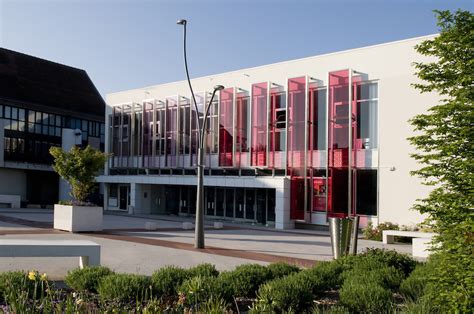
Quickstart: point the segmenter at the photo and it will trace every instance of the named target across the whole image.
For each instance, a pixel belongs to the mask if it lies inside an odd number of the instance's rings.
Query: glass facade
[[[49,148],[53,146],[61,146],[62,128],[82,130],[82,135],[83,145],[87,145],[92,138],[95,138],[101,149],[104,149],[105,133],[104,124],[99,122],[75,118],[43,111],[21,108],[4,103],[0,105],[0,119],[5,120],[4,133],[4,157],[6,161],[12,161],[36,163],[41,164],[50,164],[52,161],[52,157],[49,153]]]
[[[324,214],[328,216],[343,216],[356,213],[362,215],[377,215],[378,154],[378,87],[376,81],[364,80],[362,75],[348,69],[329,72],[326,80],[319,80],[306,76],[289,78],[285,85],[263,82],[251,84],[249,92],[239,87],[228,87],[217,94],[206,118],[205,142],[206,150],[206,173],[229,176],[258,175],[284,176],[290,180],[290,218],[298,220],[306,219],[307,214]],[[191,169],[195,170],[198,141],[198,120],[203,122],[205,110],[211,95],[208,91],[195,94],[197,111],[189,99],[181,96],[168,97],[163,100],[149,100],[139,104],[127,104],[114,106],[110,118],[110,148],[114,155],[111,162],[112,174],[115,168],[144,168],[167,174],[196,174]],[[240,219],[265,221],[275,218],[259,211],[264,198],[268,207],[270,189],[265,195],[240,189],[216,188],[208,191],[205,208],[207,215]],[[196,209],[188,205],[182,213],[191,213]],[[191,192],[186,192],[186,204],[190,204]],[[20,113],[16,113],[18,124],[22,121]]]

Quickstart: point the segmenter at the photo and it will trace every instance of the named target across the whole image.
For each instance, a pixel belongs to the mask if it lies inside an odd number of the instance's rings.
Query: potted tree
[[[64,180],[68,182],[71,188],[71,201],[62,201],[54,205],[54,228],[71,232],[102,231],[103,207],[86,201],[87,196],[95,189],[95,178],[102,168],[107,159],[108,155],[89,146],[83,149],[75,146],[68,152],[67,152],[58,147],[51,147],[49,152],[54,158],[53,168]]]

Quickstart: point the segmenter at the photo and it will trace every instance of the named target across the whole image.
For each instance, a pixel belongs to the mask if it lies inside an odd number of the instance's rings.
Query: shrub
[[[227,303],[232,301],[233,292],[229,285],[218,277],[206,277],[198,275],[184,281],[178,289],[180,297],[180,302],[185,305],[190,306],[198,307],[211,299],[215,301],[221,300]]]
[[[412,301],[416,301],[420,299],[424,295],[427,288],[430,283],[429,281],[431,273],[433,272],[433,268],[431,264],[418,265],[413,272],[402,282],[399,289],[401,294],[408,300]]]
[[[292,312],[299,313],[307,309],[312,305],[313,297],[311,290],[311,283],[307,280],[307,277],[300,273],[296,274],[292,274],[263,284],[258,291],[256,304],[255,304],[251,312]]]
[[[24,272],[20,271],[12,271],[8,272],[0,273],[0,303],[6,300],[7,295],[10,292],[20,291],[31,288],[27,278],[27,276]]]
[[[95,186],[95,178],[99,172],[103,169],[104,165],[109,155],[107,154],[95,149],[88,145],[86,148],[80,148],[74,145],[68,153],[64,151],[59,147],[51,147],[49,151],[54,159],[53,168],[64,180],[68,182],[71,187],[70,195],[78,202],[80,203],[84,202],[86,198],[93,190]]]
[[[321,292],[326,291],[330,289],[334,289],[341,285],[341,281],[342,279],[341,275],[344,269],[342,265],[334,261],[330,262],[319,262],[313,267],[309,269],[301,272],[307,274],[308,281],[310,279],[313,294],[317,294]]]
[[[219,273],[218,269],[217,271],[214,265],[208,263],[204,263],[193,267],[188,270],[189,277],[201,276],[206,277],[216,277],[220,274]]]
[[[344,285],[347,280],[353,279],[358,281],[358,282],[371,284],[372,283],[376,283],[385,288],[393,290],[397,290],[403,280],[403,276],[401,272],[392,267],[388,267],[380,265],[374,264],[372,270],[361,268],[355,268],[352,270],[344,272],[343,276],[344,278]]]
[[[178,288],[189,276],[188,271],[182,268],[174,266],[166,266],[154,272],[151,278],[153,290],[153,293],[160,296],[164,295],[167,296],[176,295]]]
[[[267,267],[261,265],[255,264],[245,264],[236,267],[233,271],[225,272],[221,273],[219,277],[224,282],[229,286],[232,292],[233,296],[240,297],[254,297],[259,286],[263,283],[270,279],[270,272]]]
[[[416,267],[417,263],[414,259],[407,255],[399,253],[393,250],[375,249],[368,249],[361,254],[348,256],[337,262],[343,264],[346,269],[350,269],[358,265],[358,268],[364,264],[371,266],[375,263],[382,264],[386,266],[393,267],[403,272],[405,276],[412,272],[415,267]]]
[[[75,290],[82,291],[87,291],[91,292],[96,293],[98,288],[99,283],[102,278],[109,275],[113,273],[109,268],[102,266],[95,266],[91,267],[86,267],[82,269],[78,268],[68,272],[64,282],[71,288]]]
[[[150,296],[151,290],[151,281],[149,277],[140,275],[130,274],[113,274],[100,279],[98,290],[99,294],[102,300],[107,301],[113,301],[128,302],[137,300],[141,301]]]
[[[363,235],[365,239],[369,240],[382,241],[382,231],[385,230],[399,230],[399,225],[388,222],[378,224],[375,228],[372,223],[373,222],[368,222],[367,228],[363,228]]]
[[[381,285],[375,280],[367,278],[366,280],[360,281],[365,276],[359,276],[357,277],[351,277],[346,279],[340,290],[340,294],[339,294],[341,303],[352,311],[365,313],[369,312],[374,313],[387,312],[391,306],[392,302],[392,292]]]
[[[289,264],[283,262],[279,262],[277,263],[273,263],[267,266],[268,269],[270,273],[270,278],[275,279],[280,278],[300,271],[300,268],[297,266]]]

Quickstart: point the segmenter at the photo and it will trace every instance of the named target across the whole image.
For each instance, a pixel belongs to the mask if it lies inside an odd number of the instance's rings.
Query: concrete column
[[[78,145],[82,143],[82,132],[76,128],[76,130],[72,129],[62,129],[62,144],[61,148],[65,151],[69,151],[73,146]],[[60,177],[59,184],[59,200],[71,200],[71,196],[69,194],[71,189],[68,183]]]
[[[4,119],[0,119],[0,167],[4,167],[4,131],[4,127],[6,122]]]
[[[135,214],[137,208],[140,208],[140,205],[141,185],[136,183],[130,183],[130,204],[128,209],[128,213],[131,214]]]
[[[103,208],[104,210],[108,210],[108,206],[109,192],[109,184],[107,183],[101,183],[101,185],[103,188]]]
[[[290,218],[290,180],[284,178],[283,185],[275,189],[275,196],[276,200],[275,209],[275,229],[294,229],[294,222]]]

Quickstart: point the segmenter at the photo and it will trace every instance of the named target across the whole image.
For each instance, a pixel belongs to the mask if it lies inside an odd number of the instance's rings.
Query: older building
[[[251,68],[193,79],[196,105],[192,101],[186,81],[172,83],[115,93],[107,95],[106,124],[106,150],[113,154],[104,176],[98,179],[106,184],[104,206],[109,210],[125,211],[131,214],[157,214],[194,215],[196,208],[196,189],[197,117],[202,120],[214,85],[221,84],[225,86],[212,104],[207,121],[205,196],[205,212],[208,218],[250,222],[284,228],[293,228],[296,224],[326,224],[329,217],[356,213],[362,217],[361,224],[389,221],[404,224],[419,223],[423,217],[410,209],[415,200],[426,195],[427,189],[408,173],[417,167],[410,155],[412,148],[406,139],[413,133],[407,120],[436,103],[438,95],[422,95],[410,86],[416,79],[412,62],[425,60],[413,48],[428,36]]]
[[[48,151],[51,146],[61,146],[68,149],[73,145],[89,145],[99,148],[104,147],[104,125],[105,103],[85,71],[6,49],[0,48],[0,204],[7,205],[6,199],[12,196],[19,196],[23,205],[52,205],[60,199],[68,198],[67,188],[59,179],[51,167],[52,158]]]

